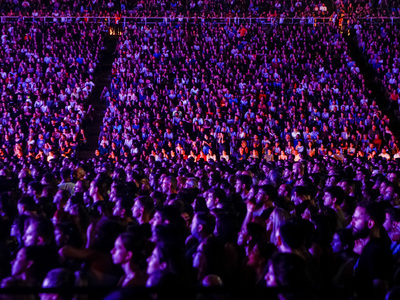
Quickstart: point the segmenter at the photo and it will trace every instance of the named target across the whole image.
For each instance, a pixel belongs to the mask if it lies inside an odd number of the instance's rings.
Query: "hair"
[[[108,194],[107,194],[109,187],[110,186],[108,181],[106,177],[100,176],[100,177],[94,180],[94,185],[97,189],[98,187],[98,193],[105,198],[109,199],[108,198]]]
[[[47,184],[52,185],[56,185],[56,178],[54,174],[52,173],[47,173],[43,175],[44,180]]]
[[[206,204],[206,201],[204,197],[198,196],[197,196],[194,201],[193,204],[193,209],[195,213],[205,212],[209,212],[209,210]]]
[[[157,241],[156,248],[158,248],[159,254],[160,263],[166,263],[166,267],[165,271],[177,275],[182,275],[185,270],[184,247],[181,243],[177,243],[175,239],[171,237],[171,239],[165,239]]]
[[[145,249],[145,240],[144,235],[140,234],[135,234],[131,232],[127,233],[123,233],[119,235],[120,239],[121,239],[122,243],[126,250],[132,252],[131,262],[138,265],[143,269],[144,269],[146,256],[144,249]]]
[[[295,254],[291,253],[275,253],[271,258],[269,262],[268,266],[271,265],[275,276],[275,282],[278,287],[284,287],[298,289],[303,289],[312,285],[310,276],[307,271],[306,262],[299,256]],[[296,293],[296,292],[285,292],[280,295],[285,299],[307,299],[307,295],[302,296]]]
[[[57,229],[58,230],[69,237],[68,241],[66,241],[66,245],[71,245],[75,247],[82,247],[83,243],[83,240],[78,227],[74,222],[68,221],[67,222],[57,223],[55,226],[55,230]],[[65,245],[60,245],[63,246]]]
[[[292,196],[295,192],[296,193],[298,197],[302,199],[303,201],[307,200],[311,200],[311,196],[310,189],[304,186],[294,186],[291,191]]]
[[[279,228],[290,218],[290,214],[285,210],[281,208],[277,207],[273,210],[273,211],[270,216],[272,224],[272,230],[270,236],[270,242],[276,245],[277,244],[276,233]]]
[[[389,207],[385,209],[385,213],[389,214],[389,215],[393,221],[399,222],[400,220],[400,209],[398,208],[393,207]]]
[[[344,202],[345,197],[345,193],[343,189],[341,187],[337,186],[329,186],[331,187],[326,187],[324,191],[325,192],[330,194],[332,198],[336,198],[336,205],[340,205],[339,206]]]
[[[94,229],[95,231],[95,237],[92,246],[93,248],[103,252],[110,253],[110,252],[114,246],[114,243],[119,234],[123,232],[123,226],[119,221],[119,217],[102,217],[96,224]]]
[[[351,251],[353,251],[354,246],[355,244],[355,240],[351,229],[345,228],[341,229],[340,229],[335,232],[338,236],[343,246],[347,246],[347,249]]]
[[[31,196],[24,196],[18,200],[18,204],[19,204],[25,207],[25,210],[32,212],[33,211],[37,211],[38,208],[36,203],[35,202],[33,197]]]
[[[382,202],[371,202],[363,201],[359,203],[358,202],[357,207],[359,207],[364,208],[367,215],[375,222],[376,226],[381,227],[382,227],[385,220],[385,208]]]
[[[243,185],[244,183],[245,185],[246,190],[249,190],[251,186],[252,182],[252,177],[250,175],[242,174],[238,176],[236,180],[240,181]]]
[[[116,191],[116,196],[119,197],[126,197],[128,194],[128,188],[126,184],[127,183],[123,183],[118,181],[117,182],[114,186],[114,187]]]
[[[44,281],[47,281],[46,288],[62,288],[66,290],[61,294],[60,295],[59,294],[57,299],[68,300],[72,299],[74,295],[73,294],[72,292],[68,292],[68,288],[73,288],[75,285],[75,277],[73,273],[69,270],[64,268],[55,268],[57,269],[50,270],[47,274]]]
[[[214,187],[210,189],[209,188],[208,193],[212,193],[215,198],[218,198],[220,203],[222,203],[226,202],[227,198],[226,192],[222,189],[217,187]]]
[[[125,215],[128,216],[133,216],[131,215],[131,211],[133,204],[132,206],[132,201],[129,200],[125,198],[117,198],[116,202],[118,202],[119,200],[121,208],[125,210]]]
[[[45,245],[55,246],[54,232],[54,228],[53,224],[50,220],[45,217],[41,216],[33,216],[25,220],[25,228],[26,228],[30,225],[31,225],[35,226],[35,230],[37,235],[43,238],[43,241]]]
[[[177,181],[176,177],[175,177],[171,175],[164,178],[166,179],[163,179],[169,181],[171,188],[172,189],[177,189]]]
[[[33,181],[28,184],[28,186],[30,186],[35,192],[35,194],[40,194],[38,195],[42,194],[43,189],[43,185],[39,182],[37,181]]]
[[[70,180],[71,178],[71,170],[67,168],[62,168],[60,172],[60,175],[61,179],[66,180]]]
[[[215,216],[216,223],[215,230],[215,234],[221,241],[227,242],[236,243],[238,237],[238,233],[240,229],[240,225],[239,221],[234,214],[227,212],[223,210],[216,209],[212,212]]]
[[[115,179],[113,179],[119,182],[123,182],[122,183],[126,181],[126,177],[127,177],[125,170],[122,168],[116,168],[114,171],[115,175]]]
[[[199,212],[201,213],[196,213],[197,219],[199,224],[203,226],[203,231],[208,234],[213,234],[215,227],[216,223],[215,216],[214,217],[211,213]]]
[[[30,287],[30,283],[29,283],[21,278],[19,277],[12,276],[4,278],[3,278],[1,282],[1,288],[21,288]],[[4,300],[35,300],[37,299],[34,294],[29,295],[23,294],[11,294],[9,295],[2,295],[1,299]]]
[[[275,187],[271,184],[265,184],[267,185],[260,186],[259,189],[263,191],[265,195],[267,195],[273,201],[274,201],[278,195],[276,187]]]
[[[287,246],[292,249],[298,249],[304,246],[306,242],[306,227],[305,220],[298,218],[291,218],[280,227],[280,235],[283,243]]]
[[[58,263],[58,258],[57,253],[53,253],[52,249],[49,249],[48,247],[40,245],[41,246],[36,245],[24,247],[26,258],[29,261],[33,261],[32,270],[33,272],[33,276],[37,281],[42,282],[46,275],[48,271],[55,267],[57,267]]]
[[[202,253],[203,259],[198,271],[198,279],[201,280],[207,275],[214,274],[219,276],[222,278],[226,277],[225,271],[224,260],[220,258],[224,257],[224,245],[215,237],[212,236],[205,239],[202,243]]]
[[[151,197],[147,196],[140,196],[136,198],[135,197],[135,201],[138,201],[141,207],[143,207],[144,213],[151,214],[153,211],[154,207],[154,203]]]

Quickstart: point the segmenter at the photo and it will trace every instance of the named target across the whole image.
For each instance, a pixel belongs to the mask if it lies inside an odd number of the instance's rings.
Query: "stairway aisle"
[[[106,39],[104,44],[106,48],[99,63],[100,67],[94,79],[95,87],[90,97],[89,105],[90,103],[94,109],[93,114],[93,121],[86,123],[85,130],[87,141],[87,145],[77,150],[77,158],[80,160],[85,160],[92,157],[98,146],[98,138],[104,115],[106,108],[106,103],[101,101],[100,100],[100,96],[105,86],[110,87],[111,79],[111,69],[113,61],[114,61],[116,45],[120,36],[113,36],[109,35]]]
[[[366,87],[372,92],[372,98],[377,100],[377,105],[384,115],[387,115],[390,120],[389,126],[394,135],[398,139],[400,139],[400,127],[399,121],[391,104],[386,94],[385,88],[380,80],[376,78],[376,74],[374,69],[368,62],[364,53],[358,47],[356,35],[354,30],[350,30],[350,35],[344,34],[342,35],[347,43],[349,51],[349,55],[356,63],[360,70],[360,73],[364,76],[365,82]]]

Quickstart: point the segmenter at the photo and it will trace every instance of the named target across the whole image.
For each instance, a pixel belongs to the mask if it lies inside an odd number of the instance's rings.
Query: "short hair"
[[[276,187],[275,187],[271,184],[267,184],[259,187],[259,190],[263,191],[264,194],[268,196],[268,197],[274,201],[277,197],[278,195]]]
[[[303,201],[306,200],[311,200],[311,192],[309,188],[304,186],[294,186],[292,189],[291,194],[293,195],[295,192],[300,199],[301,197]]]
[[[212,234],[214,231],[216,224],[215,216],[210,213],[200,212],[198,213],[196,213],[197,219],[199,224],[203,226],[203,231],[207,233]]]
[[[37,181],[33,181],[28,184],[28,186],[29,186],[34,190],[36,194],[41,194],[43,190],[43,185],[39,182]]]
[[[25,249],[26,259],[34,262],[33,265],[33,271],[35,279],[42,282],[46,275],[49,270],[58,266],[58,259],[57,252],[52,251],[52,249],[46,246],[40,245],[34,245],[32,246],[27,246],[21,249]]]
[[[35,226],[35,230],[37,235],[43,238],[44,243],[47,245],[54,245],[54,226],[52,222],[50,220],[43,216],[32,216],[25,220],[25,228],[26,228],[30,225],[31,225]]]
[[[62,168],[64,169],[61,169],[60,173],[60,177],[63,179],[71,179],[71,170],[67,168]]]
[[[101,176],[102,177],[93,180],[94,184],[95,187],[98,188],[98,193],[102,195],[104,197],[108,198],[107,192],[109,187],[109,183],[107,179],[106,178]]]
[[[224,203],[227,199],[227,197],[226,193],[223,189],[216,187],[214,187],[210,189],[209,188],[208,192],[213,194],[214,197],[219,199],[220,203]]]
[[[35,202],[33,197],[31,196],[24,196],[18,200],[18,204],[23,205],[27,211],[36,211],[38,208],[36,203]]]
[[[305,220],[298,218],[291,218],[286,221],[280,228],[280,235],[283,243],[291,249],[296,249],[300,248],[305,245],[306,239],[306,227]]]
[[[177,181],[176,177],[175,177],[171,175],[164,178],[166,179],[163,179],[169,181],[169,182],[171,186],[171,188],[176,189],[177,187]]]
[[[73,298],[73,294],[72,292],[68,292],[68,289],[74,288],[75,284],[75,278],[74,273],[64,268],[55,268],[57,269],[53,269],[48,272],[43,283],[47,280],[47,285],[42,287],[49,288],[62,288],[66,290],[61,294],[57,296],[62,297],[57,299],[59,299],[68,300]]]
[[[132,252],[132,256],[131,261],[136,264],[141,265],[146,262],[145,261],[146,257],[145,250],[145,240],[144,235],[140,234],[135,234],[131,232],[126,232],[128,233],[123,233],[119,236],[123,244],[127,251],[131,251]]]
[[[306,263],[304,259],[297,255],[292,253],[275,253],[270,260],[269,265],[271,265],[274,272],[276,284],[280,287],[297,288],[303,288],[311,285],[311,280],[309,275],[307,272]],[[285,298],[286,299],[292,299],[290,298]]]
[[[344,246],[347,246],[347,249],[351,249],[352,250],[354,248],[355,242],[354,236],[351,229],[345,228],[341,229],[340,229],[335,232],[338,236],[341,242]]]
[[[373,220],[378,227],[382,227],[385,220],[385,207],[382,202],[374,202],[362,201],[356,205],[359,207],[364,208],[366,213],[370,218],[372,220]]]
[[[140,196],[136,198],[135,197],[135,201],[138,201],[141,207],[143,207],[144,212],[150,214],[151,214],[154,208],[154,203],[151,197],[142,195],[144,196]]]
[[[393,207],[389,207],[385,209],[385,213],[389,214],[392,220],[398,222],[400,221],[400,209],[398,208]]]
[[[343,189],[341,187],[337,186],[331,186],[325,188],[324,192],[326,192],[330,194],[332,198],[336,198],[336,203],[337,205],[341,205],[344,201],[345,197],[345,193]]]
[[[186,185],[192,188],[197,188],[198,186],[198,179],[194,177],[189,177],[188,179],[187,177]]]
[[[250,175],[242,174],[238,176],[237,179],[239,181],[243,184],[245,184],[247,190],[249,190],[251,186],[252,182],[252,177]]]
[[[167,223],[173,227],[176,231],[176,234],[183,234],[185,230],[186,226],[186,223],[181,214],[181,212],[177,206],[175,205],[167,205],[165,206],[157,209],[161,216],[163,223]]]

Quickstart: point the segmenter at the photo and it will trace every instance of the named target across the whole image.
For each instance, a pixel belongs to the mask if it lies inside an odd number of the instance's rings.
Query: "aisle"
[[[106,39],[104,44],[106,48],[99,64],[100,68],[94,80],[95,86],[89,102],[93,107],[93,121],[86,124],[85,129],[87,141],[87,145],[77,150],[77,156],[78,160],[91,158],[98,146],[98,139],[102,122],[106,108],[106,103],[100,101],[100,96],[105,86],[110,87],[111,79],[111,67],[115,57],[115,53],[114,53],[119,36],[108,36]]]

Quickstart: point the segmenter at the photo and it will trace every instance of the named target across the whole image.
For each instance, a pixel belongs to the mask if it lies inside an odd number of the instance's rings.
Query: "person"
[[[193,255],[193,266],[197,271],[197,278],[199,282],[202,282],[205,277],[209,275],[217,275],[224,283],[224,278],[227,276],[224,261],[220,258],[224,257],[224,247],[222,243],[214,236],[210,236],[202,241],[198,246],[195,253]]]
[[[242,199],[245,199],[250,189],[252,180],[250,176],[245,174],[244,174],[237,177],[235,185],[235,189],[236,193],[240,195]]]
[[[122,231],[123,230],[121,225],[117,219],[110,217],[103,217],[98,221],[90,224],[87,230],[87,243],[85,248],[79,248],[69,245],[64,246],[58,251],[62,259],[72,259],[84,261],[86,265],[85,269],[80,270],[79,275],[79,280],[85,280],[91,286],[114,286],[118,281],[118,277],[115,273],[112,262],[111,251],[114,245],[115,240]]]
[[[107,191],[108,189],[106,180],[103,178],[97,178],[90,183],[90,187],[88,192],[89,194],[92,198],[94,203],[98,202],[99,201],[103,201],[108,198]]]
[[[390,249],[391,249],[394,258],[396,259],[400,254],[399,233],[398,228],[398,224],[400,220],[400,213],[398,208],[390,207],[389,207],[385,209],[385,223],[384,221],[383,227],[386,231],[391,241]]]
[[[170,240],[158,241],[151,254],[147,259],[147,273],[149,276],[146,282],[146,287],[167,287],[165,286],[172,287],[181,286],[185,281],[183,270],[185,270],[185,261],[183,260],[182,249],[180,245]]]
[[[71,182],[71,171],[68,169],[65,168],[60,171],[61,178],[61,182],[58,186],[59,189],[69,191],[70,195],[74,195],[75,191],[75,183]]]
[[[354,287],[358,297],[363,298],[384,299],[389,287],[390,276],[393,263],[393,258],[390,249],[390,241],[381,234],[383,225],[385,220],[385,210],[380,202],[359,202],[356,208],[351,223],[352,230],[358,249],[354,251],[360,253],[360,257],[355,268],[354,281]]]
[[[124,287],[137,286],[145,286],[147,278],[146,273],[144,269],[145,255],[144,248],[144,239],[138,235],[137,236],[131,233],[121,233],[115,241],[114,246],[111,252],[113,263],[121,266],[124,272],[124,276],[119,280],[118,286]]]
[[[341,206],[344,201],[345,197],[345,193],[341,187],[337,186],[332,186],[325,188],[324,192],[323,201],[324,206],[332,209],[336,212],[337,220],[337,225],[336,229],[340,229],[345,228],[347,224],[346,223],[345,216],[341,208]]]
[[[296,290],[293,292],[281,292],[278,294],[279,298],[287,300],[292,299],[310,299],[310,295],[304,293],[308,287],[314,286],[310,276],[307,272],[306,264],[304,260],[296,254],[290,253],[275,253],[269,261],[265,277],[266,287],[283,287]]]
[[[6,288],[18,288],[20,289],[28,287],[32,287],[31,284],[19,277],[11,276],[2,279],[0,287],[3,289]],[[6,295],[2,295],[2,299],[5,300],[35,300],[37,296],[33,295],[19,294],[15,293],[15,294]]]
[[[52,248],[55,246],[54,231],[54,227],[50,220],[44,217],[40,216],[32,216],[25,220],[25,231],[23,236],[23,240],[24,246],[42,245]]]
[[[331,244],[334,255],[334,274],[332,278],[332,283],[350,288],[353,277],[353,271],[359,257],[354,251],[354,247],[355,243],[353,235],[351,229],[347,228],[337,229],[334,235]]]
[[[53,268],[56,267],[58,262],[54,260],[50,257],[46,255],[46,250],[45,246],[41,245],[24,246],[19,250],[15,258],[12,262],[12,266],[11,275],[22,279],[28,283],[28,285],[40,287],[43,280],[48,271]]]
[[[176,177],[172,176],[169,176],[165,177],[162,183],[162,187],[161,185],[162,192],[168,196],[172,196],[172,197],[176,196],[177,192],[177,181]]]
[[[277,245],[279,252],[284,253],[292,253],[299,256],[306,264],[307,271],[312,281],[312,285],[318,285],[321,281],[321,275],[319,269],[315,260],[308,249],[307,237],[311,234],[314,229],[314,225],[310,222],[306,220],[298,218],[292,218],[283,223],[278,230],[277,237]]]
[[[72,300],[75,295],[67,290],[75,287],[75,278],[74,274],[70,270],[63,268],[57,268],[49,271],[43,281],[42,286],[44,288],[61,288],[65,290],[64,292],[60,293],[40,293],[40,300],[49,300],[53,299],[66,300]]]
[[[277,245],[278,241],[277,237],[278,231],[281,225],[282,225],[288,220],[290,216],[288,212],[282,208],[278,207],[275,207],[266,222],[266,229],[269,234],[270,238],[270,242],[275,245]]]
[[[133,218],[135,218],[139,224],[147,224],[150,222],[153,212],[154,208],[154,204],[152,199],[150,197],[146,196],[138,196],[134,201],[134,203],[132,207],[132,214]]]

